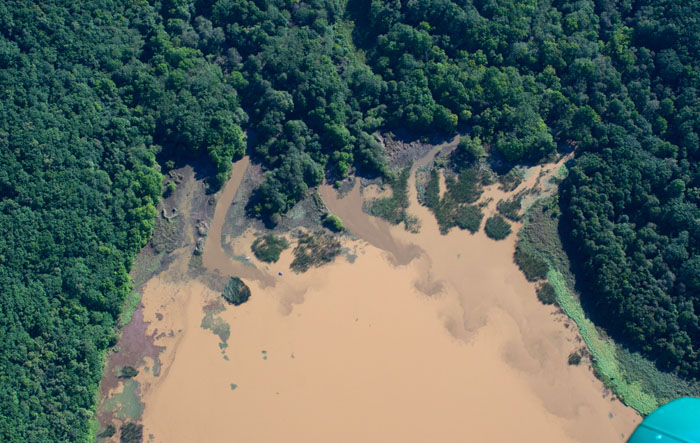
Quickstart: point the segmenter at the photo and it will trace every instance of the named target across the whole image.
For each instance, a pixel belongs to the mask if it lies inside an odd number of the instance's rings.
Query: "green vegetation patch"
[[[572,351],[569,355],[567,360],[569,365],[578,365],[581,363],[582,357],[581,353],[577,351]]]
[[[697,395],[699,384],[686,381],[674,374],[660,371],[655,364],[638,353],[631,353],[601,334],[600,330],[586,316],[579,301],[575,296],[571,288],[575,287],[575,280],[570,270],[571,266],[558,235],[559,212],[555,196],[535,203],[527,212],[514,257],[521,269],[529,271],[532,278],[528,277],[531,281],[541,279],[544,266],[548,268],[544,276],[548,280],[541,285],[550,285],[554,289],[556,301],[565,313],[576,323],[590,355],[595,374],[626,404],[643,414],[648,414],[658,406],[678,397]]]
[[[548,305],[554,304],[556,301],[556,293],[554,287],[550,283],[546,281],[539,284],[536,290],[537,296],[538,298],[543,304]]]
[[[465,205],[458,208],[454,216],[454,223],[461,229],[470,231],[472,233],[476,233],[479,229],[484,216],[481,208],[475,205]]]
[[[127,422],[120,427],[120,443],[141,443],[143,440],[143,425],[131,422]]]
[[[618,346],[616,350],[616,356],[621,368],[623,368],[627,379],[639,381],[643,387],[655,397],[660,405],[665,404],[677,398],[690,396],[697,397],[700,390],[700,381],[692,381],[681,378],[672,373],[659,371],[656,367],[654,363],[646,358],[638,352],[633,353],[626,349]]]
[[[177,184],[173,181],[168,181],[166,185],[163,193],[163,197],[166,198],[170,197],[176,190],[177,188]]]
[[[345,230],[344,224],[340,218],[332,213],[327,213],[323,220],[323,225],[329,229],[334,232],[340,232]]]
[[[502,240],[506,238],[511,232],[511,225],[500,215],[494,215],[487,219],[485,226],[485,232],[487,236],[495,240]]]
[[[225,287],[222,294],[223,298],[228,302],[237,306],[247,301],[252,293],[249,288],[239,277],[230,278]]]
[[[318,267],[333,261],[335,257],[341,253],[341,242],[333,235],[319,231],[313,234],[307,233],[300,234],[297,240],[297,244],[293,252],[295,257],[289,267],[297,273],[306,271],[313,266]]]
[[[121,317],[120,315],[119,325],[122,327],[130,323],[134,313],[138,306],[141,300],[141,295],[138,291],[132,290],[127,297],[125,305]]]
[[[465,168],[458,176],[447,175],[445,179],[447,188],[444,196],[440,199],[439,178],[439,169],[435,166],[429,173],[429,177],[425,187],[423,204],[432,210],[435,216],[442,234],[447,234],[451,228],[456,226],[474,233],[479,230],[483,217],[483,213],[479,207],[471,204],[479,199],[483,191],[480,181],[480,172],[474,168]]]
[[[516,166],[506,173],[506,174],[499,176],[498,180],[500,184],[500,188],[505,192],[510,192],[514,190],[521,184],[525,177],[525,169]]]
[[[429,180],[426,185],[425,190],[425,195],[424,204],[429,208],[433,209],[437,208],[440,202],[440,182],[439,177],[440,173],[438,168],[434,168],[430,170]]]
[[[514,253],[514,261],[519,267],[524,274],[528,281],[532,282],[546,278],[547,271],[549,270],[549,266],[546,260],[532,253],[528,252],[519,240]]]
[[[122,367],[120,373],[119,378],[132,378],[138,375],[139,371],[135,368],[132,366],[127,365],[127,366]]]
[[[258,259],[264,262],[273,263],[278,261],[281,253],[289,247],[289,242],[283,237],[278,237],[273,234],[266,234],[266,235],[256,238],[251,247],[253,253]]]
[[[517,195],[509,199],[499,201],[497,205],[497,209],[500,214],[509,219],[516,222],[521,220],[521,216],[520,212],[522,207],[523,194],[519,193]]]
[[[217,315],[226,310],[226,308],[220,300],[215,300],[204,306],[203,310],[205,314],[201,323],[201,328],[209,330],[219,337],[220,341],[219,347],[223,350],[227,347],[227,341],[230,336],[230,325]]]
[[[410,166],[403,169],[397,174],[388,180],[392,190],[392,195],[389,197],[379,198],[368,202],[365,206],[366,211],[372,215],[383,218],[395,225],[405,221],[406,217],[406,210],[409,206],[408,191],[408,179],[410,175]]]
[[[480,160],[484,147],[509,163],[541,160],[555,151],[557,145],[575,144],[576,156],[560,192],[572,243],[596,292],[597,313],[613,333],[633,343],[664,365],[688,376],[700,377],[700,317],[694,305],[700,286],[699,167],[700,111],[698,76],[700,65],[698,1],[587,2],[514,0],[499,8],[486,1],[388,1],[260,2],[256,1],[82,2],[75,8],[55,0],[12,0],[1,5],[0,62],[3,78],[0,131],[0,287],[8,312],[0,323],[1,410],[0,441],[75,441],[88,440],[104,350],[113,344],[114,330],[131,287],[128,276],[135,256],[152,234],[163,183],[156,158],[170,168],[183,161],[210,162],[212,190],[228,179],[233,161],[247,151],[241,124],[257,135],[249,150],[266,172],[247,206],[249,213],[274,224],[325,177],[338,181],[355,171],[375,176],[388,176],[384,148],[374,133],[390,127],[446,136],[468,130],[457,156],[463,156],[457,172]],[[458,206],[470,204],[467,187],[450,191],[444,204],[432,204],[444,233],[454,226]],[[394,196],[375,205],[375,212],[411,230],[398,174]],[[175,244],[174,227],[160,224],[155,248],[165,252]],[[547,262],[560,271],[570,289],[573,278],[554,255]],[[504,189],[512,189],[522,177],[502,178]]]
[[[456,177],[451,175],[446,175],[445,180],[447,192],[456,204],[467,204],[476,202],[480,198],[482,191],[480,180],[480,172],[475,168],[469,168],[461,171]]]
[[[106,411],[113,413],[115,417],[121,420],[139,420],[142,415],[145,406],[141,401],[138,393],[139,383],[132,379],[127,379],[123,381],[123,389],[121,393],[116,394],[105,400],[103,406]]]
[[[415,180],[417,192],[417,198],[418,202],[422,205],[426,205],[426,187],[428,183],[431,179],[433,172],[436,168],[431,165],[422,165],[417,168],[415,174]]]
[[[106,439],[115,435],[116,431],[116,427],[112,424],[110,422],[110,424],[106,426],[104,430],[98,434],[97,435],[98,438],[101,438]]]
[[[481,159],[487,156],[480,138],[476,137],[473,138],[468,135],[462,135],[460,141],[457,147],[453,152],[451,156],[451,159],[454,165],[460,169],[472,165]]]
[[[577,324],[579,331],[591,354],[596,375],[601,379],[606,386],[611,387],[624,403],[645,415],[654,411],[659,405],[657,399],[650,393],[645,391],[640,382],[630,380],[618,363],[616,345],[611,341],[602,337],[592,322],[586,317],[580,304],[567,288],[564,278],[561,273],[551,269],[548,273],[548,279],[556,293],[556,300],[566,314]]]
[[[176,213],[174,216],[167,216],[161,213],[156,219],[154,225],[153,235],[151,239],[151,244],[156,254],[163,253],[170,253],[182,245],[184,226],[183,217]],[[164,214],[167,209],[163,209]]]

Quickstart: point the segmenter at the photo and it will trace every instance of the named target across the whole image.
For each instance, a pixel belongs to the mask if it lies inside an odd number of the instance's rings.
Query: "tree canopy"
[[[480,194],[474,163],[487,154],[511,163],[540,161],[565,144],[577,148],[559,199],[568,231],[566,242],[579,264],[579,279],[591,289],[583,294],[608,332],[670,369],[690,377],[700,376],[700,161],[700,3],[677,0],[517,0],[506,2],[487,0],[313,0],[298,2],[283,0],[94,0],[72,4],[55,1],[10,0],[0,3],[0,267],[0,441],[87,441],[105,350],[117,341],[115,325],[130,286],[129,273],[134,256],[150,237],[162,188],[161,170],[192,158],[207,158],[214,170],[209,182],[212,192],[229,178],[232,161],[247,153],[264,168],[264,180],[247,204],[248,213],[273,224],[325,178],[340,179],[352,173],[384,177],[398,185],[393,197],[374,207],[378,212],[405,219],[405,173],[390,172],[376,131],[402,128],[415,135],[467,133],[452,159],[457,174],[447,180],[449,198],[441,200],[433,173],[425,201],[440,217],[443,230],[456,225],[474,232],[484,216],[473,204]],[[329,238],[325,250],[304,236],[297,250],[299,269],[333,258],[339,248]]]

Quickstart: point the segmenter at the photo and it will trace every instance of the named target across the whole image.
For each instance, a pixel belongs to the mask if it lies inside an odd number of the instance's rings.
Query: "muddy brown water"
[[[143,293],[143,314],[152,329],[177,331],[156,341],[164,347],[160,376],[142,380],[144,435],[158,442],[348,442],[581,441],[588,442],[623,441],[639,421],[638,415],[607,394],[587,366],[568,366],[567,355],[582,346],[574,325],[562,315],[537,301],[534,288],[512,263],[515,235],[496,243],[480,232],[474,235],[457,230],[441,236],[431,212],[417,204],[412,174],[409,212],[421,220],[421,233],[412,234],[361,212],[362,198],[358,187],[341,200],[330,186],[319,190],[331,211],[340,216],[356,240],[347,239],[345,245],[357,256],[352,264],[341,256],[332,264],[297,275],[290,271],[291,249],[284,252],[279,263],[268,265],[251,258],[251,266],[232,259],[221,248],[221,228],[247,163],[246,158],[235,165],[233,176],[219,199],[203,257],[203,265],[223,278],[240,274],[254,294],[248,302],[217,315],[231,327],[226,349],[221,350],[219,337],[201,327],[204,306],[220,296],[198,279],[188,279],[181,269],[188,258],[185,254],[165,272],[148,282]],[[229,245],[236,255],[247,255],[255,234],[249,231]],[[489,187],[486,196],[499,196],[498,191]],[[492,212],[495,200],[486,209]]]

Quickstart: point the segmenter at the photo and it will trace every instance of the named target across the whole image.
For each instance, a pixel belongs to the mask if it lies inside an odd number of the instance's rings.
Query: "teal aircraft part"
[[[691,398],[687,397],[675,400],[659,408],[644,419],[629,439],[628,443],[648,443],[652,442],[671,443],[700,443],[700,398]]]

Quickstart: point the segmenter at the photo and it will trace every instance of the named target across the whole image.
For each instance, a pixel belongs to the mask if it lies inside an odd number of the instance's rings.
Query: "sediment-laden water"
[[[267,442],[346,442],[583,441],[587,442],[624,441],[639,420],[636,413],[608,395],[587,366],[568,366],[567,355],[581,346],[574,324],[561,314],[537,301],[534,284],[528,283],[512,261],[515,234],[500,242],[488,239],[482,231],[474,235],[454,229],[447,235],[440,235],[436,221],[428,209],[418,205],[412,173],[409,212],[421,221],[421,233],[414,234],[363,213],[359,187],[341,200],[329,186],[320,191],[330,210],[342,218],[352,237],[343,243],[349,251],[331,264],[297,275],[290,271],[291,249],[284,252],[279,263],[268,265],[249,258],[254,267],[225,253],[220,240],[225,216],[247,163],[247,158],[235,164],[233,176],[220,196],[202,259],[203,267],[223,280],[237,274],[251,287],[252,298],[242,306],[214,309],[221,295],[200,280],[187,278],[188,254],[183,254],[164,272],[150,280],[143,290],[143,314],[150,331],[175,331],[156,340],[162,347],[160,376],[140,375],[144,433],[161,442],[224,441]],[[248,256],[254,236],[250,231],[230,244],[236,255]],[[503,194],[492,186],[484,195],[495,197],[485,210],[491,212]],[[537,166],[520,188],[533,186],[541,168]],[[433,152],[421,162],[431,161]]]

